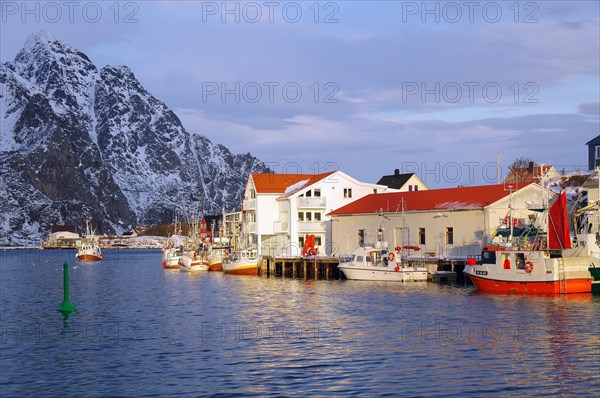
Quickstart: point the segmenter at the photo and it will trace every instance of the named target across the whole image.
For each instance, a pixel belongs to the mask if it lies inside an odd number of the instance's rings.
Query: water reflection
[[[189,274],[160,267],[160,252],[124,252],[95,265],[76,264],[71,274],[71,298],[79,310],[64,323],[54,310],[62,298],[62,252],[41,256],[36,252],[23,252],[10,259],[5,252],[0,270],[1,311],[2,323],[0,388],[5,396],[31,396],[84,395],[92,390],[98,395],[161,396],[174,394],[193,396],[214,394],[271,396],[314,395],[403,395],[407,396],[456,395],[587,395],[598,390],[598,297],[537,297],[481,295],[468,288],[422,284],[339,281],[309,281],[273,278],[239,277],[214,273]]]

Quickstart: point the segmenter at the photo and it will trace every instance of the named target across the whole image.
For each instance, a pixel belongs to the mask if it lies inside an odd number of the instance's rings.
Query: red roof
[[[302,186],[309,186],[321,180],[334,173],[335,172],[327,172],[329,173],[315,174],[295,174],[253,173],[251,176],[254,182],[255,188],[257,193],[272,193],[283,194],[287,188],[301,181],[308,181]]]
[[[401,212],[404,206],[404,211],[458,210],[483,208],[509,195],[508,187],[501,183],[500,185],[480,186],[417,191],[376,194],[371,194],[333,211],[329,215],[342,215],[384,212]],[[521,189],[531,183],[527,183],[520,186]]]
[[[533,172],[528,168],[516,168],[510,171],[510,172],[505,179],[505,183],[522,182],[533,182],[540,181],[542,177],[546,175],[550,171],[553,166],[549,165],[535,165],[533,168]]]

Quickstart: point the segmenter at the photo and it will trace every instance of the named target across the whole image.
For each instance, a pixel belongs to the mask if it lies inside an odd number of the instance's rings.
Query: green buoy
[[[68,315],[74,312],[78,309],[74,306],[69,297],[69,288],[68,263],[66,260],[63,265],[64,292],[64,296],[63,303],[56,309],[64,315]]]

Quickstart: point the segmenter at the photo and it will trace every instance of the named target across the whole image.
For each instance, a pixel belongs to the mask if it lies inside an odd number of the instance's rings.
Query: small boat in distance
[[[183,253],[183,244],[180,240],[181,228],[177,214],[174,219],[174,227],[173,234],[168,238],[162,251],[163,251],[162,266],[166,269],[180,269],[179,260]]]
[[[427,281],[428,272],[426,267],[411,266],[401,260],[401,248],[399,247],[389,251],[386,242],[378,242],[373,246],[360,247],[353,252],[349,261],[340,263],[338,267],[349,280],[395,281],[396,282]]]
[[[101,251],[98,237],[95,235],[93,230],[90,225],[90,220],[86,218],[86,231],[81,244],[76,255],[77,259],[81,261],[98,261],[103,260],[103,255]]]
[[[178,262],[180,270],[186,272],[191,272],[208,271],[208,262],[206,258],[206,248],[201,239],[200,232],[200,221],[197,214],[194,214],[190,220],[189,237],[183,245],[183,252]]]

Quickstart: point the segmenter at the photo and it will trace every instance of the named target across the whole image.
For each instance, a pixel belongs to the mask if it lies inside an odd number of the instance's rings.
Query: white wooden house
[[[418,191],[427,190],[428,188],[424,182],[414,173],[405,173],[401,174],[399,169],[395,169],[394,174],[390,175],[386,175],[381,178],[376,184],[384,185],[392,189],[395,189],[399,191]]]
[[[283,256],[301,256],[305,236],[311,234],[315,236],[315,243],[320,254],[331,254],[331,222],[328,213],[367,195],[391,191],[387,186],[360,182],[340,171],[316,174],[251,174],[247,182],[243,207],[250,244],[258,249],[260,255]]]
[[[421,249],[417,253],[424,256],[453,259],[463,259],[473,255],[479,255],[483,246],[489,243],[495,230],[507,219],[510,204],[513,210],[513,216],[519,224],[528,222],[530,215],[541,214],[532,210],[547,205],[555,194],[534,183],[518,186],[499,185],[442,189],[411,192],[386,193],[377,195],[369,195],[348,205],[335,210],[329,214],[332,218],[332,244],[334,253],[343,254],[350,253],[360,246],[375,243],[381,234],[390,247],[403,246],[415,246]]]

